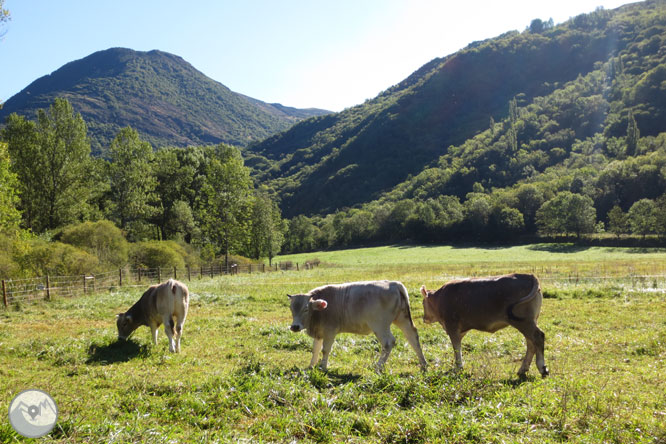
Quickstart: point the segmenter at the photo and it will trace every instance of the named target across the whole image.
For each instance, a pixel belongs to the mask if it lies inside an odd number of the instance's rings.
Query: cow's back
[[[485,317],[492,313],[504,315],[508,312],[509,308],[529,296],[538,284],[536,277],[530,274],[511,274],[507,275],[489,278],[475,278],[449,282],[442,288],[441,301],[441,308],[445,317],[454,315],[459,318],[472,320],[479,316]]]
[[[189,301],[189,291],[185,285],[177,281],[171,279],[164,283],[150,287],[142,297],[142,307],[148,318],[160,324],[163,320],[165,316],[177,316],[186,314]]]
[[[400,282],[392,281],[364,281],[333,285],[329,285],[312,290],[310,293],[313,298],[326,300],[328,304],[326,311],[313,312],[312,325],[317,328],[328,328],[343,332],[367,334],[372,331],[371,327],[372,323],[391,323],[405,306],[406,289],[404,297],[401,290],[405,288]]]

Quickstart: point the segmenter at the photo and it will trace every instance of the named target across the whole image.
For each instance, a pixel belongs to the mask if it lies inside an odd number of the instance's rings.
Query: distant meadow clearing
[[[666,251],[611,248],[579,248],[567,245],[533,245],[507,248],[467,248],[394,246],[285,256],[274,259],[302,264],[307,260],[319,259],[319,267],[307,270],[245,274],[187,282],[193,295],[179,355],[170,354],[161,328],[157,347],[152,346],[148,327],[139,328],[128,342],[117,342],[114,317],[138,299],[144,287],[124,287],[111,292],[10,307],[0,312],[0,389],[5,413],[13,397],[22,389],[37,388],[50,392],[58,405],[60,420],[43,442],[505,442],[665,443],[666,439],[666,305],[665,289]],[[464,372],[452,373],[453,351],[442,327],[423,324],[419,287],[437,288],[451,277],[503,273],[514,271],[535,272],[541,279],[545,297],[538,326],[546,333],[546,362],[552,375],[542,380],[534,364],[524,382],[515,377],[525,348],[523,336],[509,327],[494,334],[470,332],[463,341]],[[417,359],[397,328],[392,329],[398,341],[381,375],[373,371],[380,347],[373,336],[339,335],[333,348],[328,371],[308,370],[312,340],[304,334],[288,331],[291,320],[286,294],[304,292],[321,284],[370,279],[400,279],[409,289],[413,316],[429,366],[427,373],[419,372]],[[0,424],[0,442],[28,442],[13,431],[6,417]]]

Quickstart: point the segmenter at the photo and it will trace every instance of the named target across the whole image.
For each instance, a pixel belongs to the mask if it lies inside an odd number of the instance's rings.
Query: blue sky
[[[3,26],[4,36],[0,42],[0,100],[5,101],[38,78],[54,71],[66,63],[111,47],[123,47],[144,51],[157,49],[178,55],[208,76],[235,91],[260,100],[303,108],[316,107],[337,111],[361,103],[402,80],[430,60],[450,54],[477,40],[493,37],[510,30],[524,30],[534,18],[553,19],[556,24],[600,6],[612,9],[629,2],[613,0],[555,0],[548,2],[538,0],[470,1],[439,0],[191,0],[187,2],[163,0],[5,0],[5,8],[10,10],[12,20]]]

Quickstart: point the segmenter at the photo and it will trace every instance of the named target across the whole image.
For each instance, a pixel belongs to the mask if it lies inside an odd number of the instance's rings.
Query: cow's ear
[[[322,299],[318,299],[316,300],[312,300],[310,303],[313,310],[317,311],[321,311],[327,308],[328,302]]]
[[[287,294],[287,297],[290,299],[294,296]]]
[[[421,289],[420,287],[420,291],[423,297],[426,298],[428,297],[428,294],[425,285],[422,285]]]

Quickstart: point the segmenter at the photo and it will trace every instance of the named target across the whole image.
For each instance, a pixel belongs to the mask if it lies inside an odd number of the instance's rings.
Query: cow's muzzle
[[[295,332],[299,332],[302,328],[300,325],[294,324],[290,326],[291,331]]]

